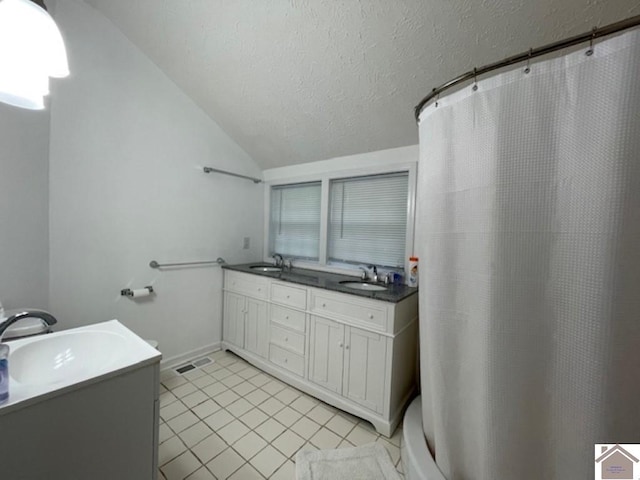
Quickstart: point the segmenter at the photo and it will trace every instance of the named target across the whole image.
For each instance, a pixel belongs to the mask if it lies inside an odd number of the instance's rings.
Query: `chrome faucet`
[[[363,271],[362,272],[361,277],[360,275],[361,280],[365,281],[368,280],[368,273],[367,268],[361,266],[361,267],[358,268]]]
[[[377,267],[374,265],[369,265],[368,268],[371,269],[372,269],[373,275],[371,279],[374,283],[378,282],[378,274]]]
[[[57,323],[56,317],[47,312],[42,310],[24,310],[14,314],[4,319],[0,319],[0,343],[4,334],[8,327],[24,318],[38,318],[44,322],[47,326],[51,326]]]
[[[278,267],[282,267],[284,262],[283,259],[282,255],[275,253],[272,257],[275,261],[275,266]]]

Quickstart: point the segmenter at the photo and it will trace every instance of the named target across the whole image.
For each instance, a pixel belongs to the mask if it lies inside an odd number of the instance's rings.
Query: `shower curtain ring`
[[[472,88],[473,91],[477,91],[478,87],[477,82],[477,68],[474,67],[473,73],[474,77],[474,84]]]
[[[585,55],[590,56],[594,53],[594,41],[598,28],[594,26],[592,30],[592,34],[589,43],[589,47],[585,53]]]
[[[435,105],[436,109],[439,105],[439,97],[440,93],[438,91],[436,98]]]
[[[529,50],[529,54],[524,72],[526,74],[530,73],[531,69],[530,68],[530,63],[532,56],[533,48],[530,48]]]

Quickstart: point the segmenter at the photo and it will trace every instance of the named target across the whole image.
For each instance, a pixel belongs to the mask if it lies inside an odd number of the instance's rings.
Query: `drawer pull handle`
[[[284,338],[285,342],[288,342],[288,337],[286,337]]]
[[[369,319],[373,319],[374,317],[374,315],[370,313],[369,315]]]
[[[326,303],[322,303],[321,307],[322,306],[324,309],[326,307]]]
[[[348,346],[347,344],[345,347],[346,350],[349,350],[350,348],[349,344]]]
[[[261,288],[259,288],[256,290],[260,292],[261,290]]]
[[[289,319],[289,315],[286,315],[285,318],[286,319],[288,320]]]
[[[339,347],[342,348],[343,348],[343,342],[339,342]]]
[[[290,297],[290,295],[287,295],[286,298],[289,299]]]
[[[284,361],[286,363],[288,363],[288,358],[285,358]]]

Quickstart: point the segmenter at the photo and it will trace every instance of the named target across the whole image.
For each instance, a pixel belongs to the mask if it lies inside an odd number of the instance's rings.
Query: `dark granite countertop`
[[[347,281],[360,281],[357,277],[338,274],[295,267],[289,270],[283,270],[280,272],[265,272],[249,268],[256,265],[273,266],[265,263],[249,263],[251,264],[231,265],[224,264],[221,268],[271,278],[277,280],[318,288],[324,289],[381,301],[396,303],[418,292],[418,288],[410,287],[403,285],[387,285],[387,290],[381,291],[371,291],[352,289],[340,284],[340,282]]]

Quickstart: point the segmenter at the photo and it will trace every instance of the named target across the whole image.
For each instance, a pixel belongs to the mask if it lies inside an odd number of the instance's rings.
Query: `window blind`
[[[408,172],[332,180],[330,184],[330,192],[328,246],[328,260],[332,262],[367,264],[403,269],[405,261],[405,250],[407,223]]]
[[[273,186],[271,192],[270,227],[270,252],[292,257],[317,260],[319,255],[320,222],[321,206],[321,182],[316,182],[300,184]]]

